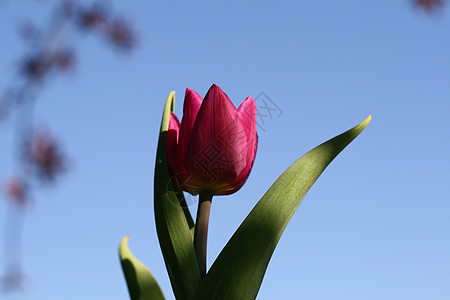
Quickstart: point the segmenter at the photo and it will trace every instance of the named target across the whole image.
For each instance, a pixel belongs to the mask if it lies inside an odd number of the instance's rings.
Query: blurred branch
[[[67,158],[57,141],[49,130],[35,129],[33,123],[34,108],[38,98],[38,93],[53,77],[61,75],[73,70],[77,60],[77,54],[74,43],[67,38],[76,32],[81,36],[91,34],[106,42],[112,49],[125,53],[130,53],[137,45],[136,33],[130,22],[123,17],[112,12],[99,4],[94,4],[89,7],[83,6],[74,1],[55,2],[47,24],[39,28],[29,22],[24,23],[19,30],[20,37],[27,43],[27,52],[20,58],[18,67],[10,83],[0,95],[0,125],[13,115],[16,115],[14,126],[15,141],[19,153],[16,158],[19,167],[16,175],[12,176],[4,182],[3,186],[5,198],[9,200],[10,207],[14,208],[18,213],[8,212],[9,219],[5,226],[5,236],[9,237],[5,244],[5,275],[0,277],[2,288],[5,292],[23,290],[23,274],[19,257],[13,253],[21,253],[20,246],[10,247],[14,244],[21,245],[17,241],[21,240],[22,226],[16,222],[11,222],[12,216],[23,211],[30,202],[32,191],[35,185],[54,183],[60,175],[67,171]]]

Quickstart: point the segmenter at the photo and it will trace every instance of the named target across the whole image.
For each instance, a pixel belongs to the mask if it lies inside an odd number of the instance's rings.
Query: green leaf
[[[128,248],[128,237],[124,237],[121,241],[119,251],[121,263],[128,287],[131,300],[166,300],[159,286],[150,270],[135,257]]]
[[[154,207],[157,232],[161,248],[174,293],[177,300],[190,300],[200,282],[200,275],[193,245],[191,230],[194,224],[182,192],[174,187],[171,182],[168,171],[166,159],[166,141],[170,115],[174,108],[175,92],[171,92],[167,99],[163,114],[157,152],[154,183]]]
[[[306,193],[328,165],[370,122],[371,116],[357,126],[309,151],[287,169],[270,188],[253,209],[246,218],[224,248],[201,283],[192,300],[246,300],[255,299],[258,292],[269,261],[282,234],[290,219],[301,202]]]

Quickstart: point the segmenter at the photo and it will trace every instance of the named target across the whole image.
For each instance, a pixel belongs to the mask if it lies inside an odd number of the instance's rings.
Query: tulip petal
[[[236,109],[231,101],[228,97],[217,85],[213,84],[204,99],[196,118],[187,149],[184,164],[187,173],[190,177],[189,184],[213,191],[218,191],[232,184],[239,176],[246,165],[247,153],[247,138],[241,123],[238,119],[238,114]]]
[[[166,151],[168,170],[169,168],[169,174],[173,174],[177,175],[182,173],[181,172],[176,160],[178,144],[178,139],[180,128],[180,123],[178,119],[174,113],[170,112],[169,126],[167,133]],[[174,182],[179,189],[182,184],[179,184],[177,178]]]
[[[198,193],[197,189],[186,185],[188,181],[188,177],[185,170],[184,165],[179,163],[177,159],[180,151],[181,151],[180,146],[179,136],[180,128],[180,123],[178,119],[175,114],[171,112],[170,115],[169,128],[167,134],[166,156],[168,157],[167,162],[168,168],[171,175],[171,180],[175,185],[178,188],[189,192],[193,195],[197,195]]]
[[[256,129],[256,125],[257,111],[255,100],[251,97],[247,97],[238,109],[239,118],[246,133],[247,139],[248,150],[246,164],[246,170],[242,174],[242,178],[238,178],[238,180],[242,180],[244,177],[244,183],[252,168],[256,154],[257,148],[258,138]]]
[[[246,130],[247,137],[249,142],[252,134],[256,133],[256,124],[257,110],[255,100],[251,97],[247,97],[238,108],[238,115],[239,119],[243,125]]]
[[[180,167],[180,171],[185,173],[184,166],[184,160],[187,148],[191,135],[197,115],[202,103],[203,99],[200,95],[187,87],[186,91],[183,109],[183,116],[182,120],[179,134],[178,151],[177,156],[178,164]]]
[[[254,153],[250,156],[251,160],[247,162],[247,164],[245,168],[240,175],[229,187],[225,188],[219,193],[216,194],[219,195],[228,195],[232,194],[236,192],[244,185],[250,174],[254,163],[257,150],[257,147],[258,137],[256,134],[254,139],[253,137],[253,145],[249,147],[248,152]]]
[[[245,167],[239,176],[232,184],[218,194],[219,195],[226,195],[231,194],[239,190],[243,185],[246,181],[252,169],[256,154],[257,148],[258,137],[256,131],[256,123],[257,111],[255,102],[252,97],[247,97],[244,101],[239,107],[237,111],[237,118],[241,124],[247,140],[246,144],[247,146],[247,152],[246,163]]]

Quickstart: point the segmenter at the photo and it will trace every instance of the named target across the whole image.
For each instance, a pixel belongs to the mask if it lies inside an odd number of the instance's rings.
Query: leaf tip
[[[171,91],[173,92],[170,92],[165,103],[162,120],[161,124],[161,128],[160,132],[163,132],[168,131],[170,115],[170,112],[174,112],[175,106],[175,91]]]
[[[370,122],[372,118],[372,115],[369,115],[368,117],[355,127],[352,129],[356,129],[358,132],[358,134],[364,130],[368,125]]]
[[[168,105],[171,112],[174,112],[175,104],[175,91],[171,91],[168,96],[168,97],[166,101],[166,105]]]
[[[121,240],[119,248],[119,252],[122,254],[128,249],[128,245],[129,237],[128,235],[126,236]]]

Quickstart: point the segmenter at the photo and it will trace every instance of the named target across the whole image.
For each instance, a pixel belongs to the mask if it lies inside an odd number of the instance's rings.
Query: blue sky
[[[409,1],[351,1],[327,1],[222,1],[110,2],[113,8],[131,18],[139,33],[139,47],[128,57],[110,50],[100,41],[91,37],[76,37],[79,56],[76,73],[51,82],[41,93],[35,115],[36,123],[48,126],[62,142],[71,159],[70,170],[54,188],[41,188],[34,193],[34,204],[26,212],[23,234],[23,264],[27,277],[27,293],[2,296],[6,299],[129,299],[118,258],[118,244],[123,236],[130,235],[130,248],[153,272],[168,299],[173,297],[157,239],[153,211],[153,172],[157,140],[163,104],[170,91],[176,90],[176,113],[181,116],[184,90],[188,87],[204,95],[213,82],[218,84],[237,106],[246,98],[264,92],[283,112],[267,121],[263,130],[259,130],[259,146],[254,168],[245,186],[234,195],[217,197],[213,200],[209,237],[209,266],[256,202],[287,167],[308,150],[353,126],[372,114],[372,123],[326,170],[307,195],[286,229],[275,251],[258,296],[259,300],[282,299],[450,299],[450,261],[450,201],[448,187],[450,180],[450,103],[450,17],[448,8],[432,16],[414,10]],[[8,85],[17,62],[26,49],[17,36],[17,26],[22,19],[30,19],[41,25],[51,8],[51,1],[4,1],[0,6],[0,89]],[[13,122],[0,124],[0,176],[13,174],[17,165],[13,160]],[[0,201],[0,231],[3,235],[7,204]],[[192,198],[192,213],[196,206]]]

